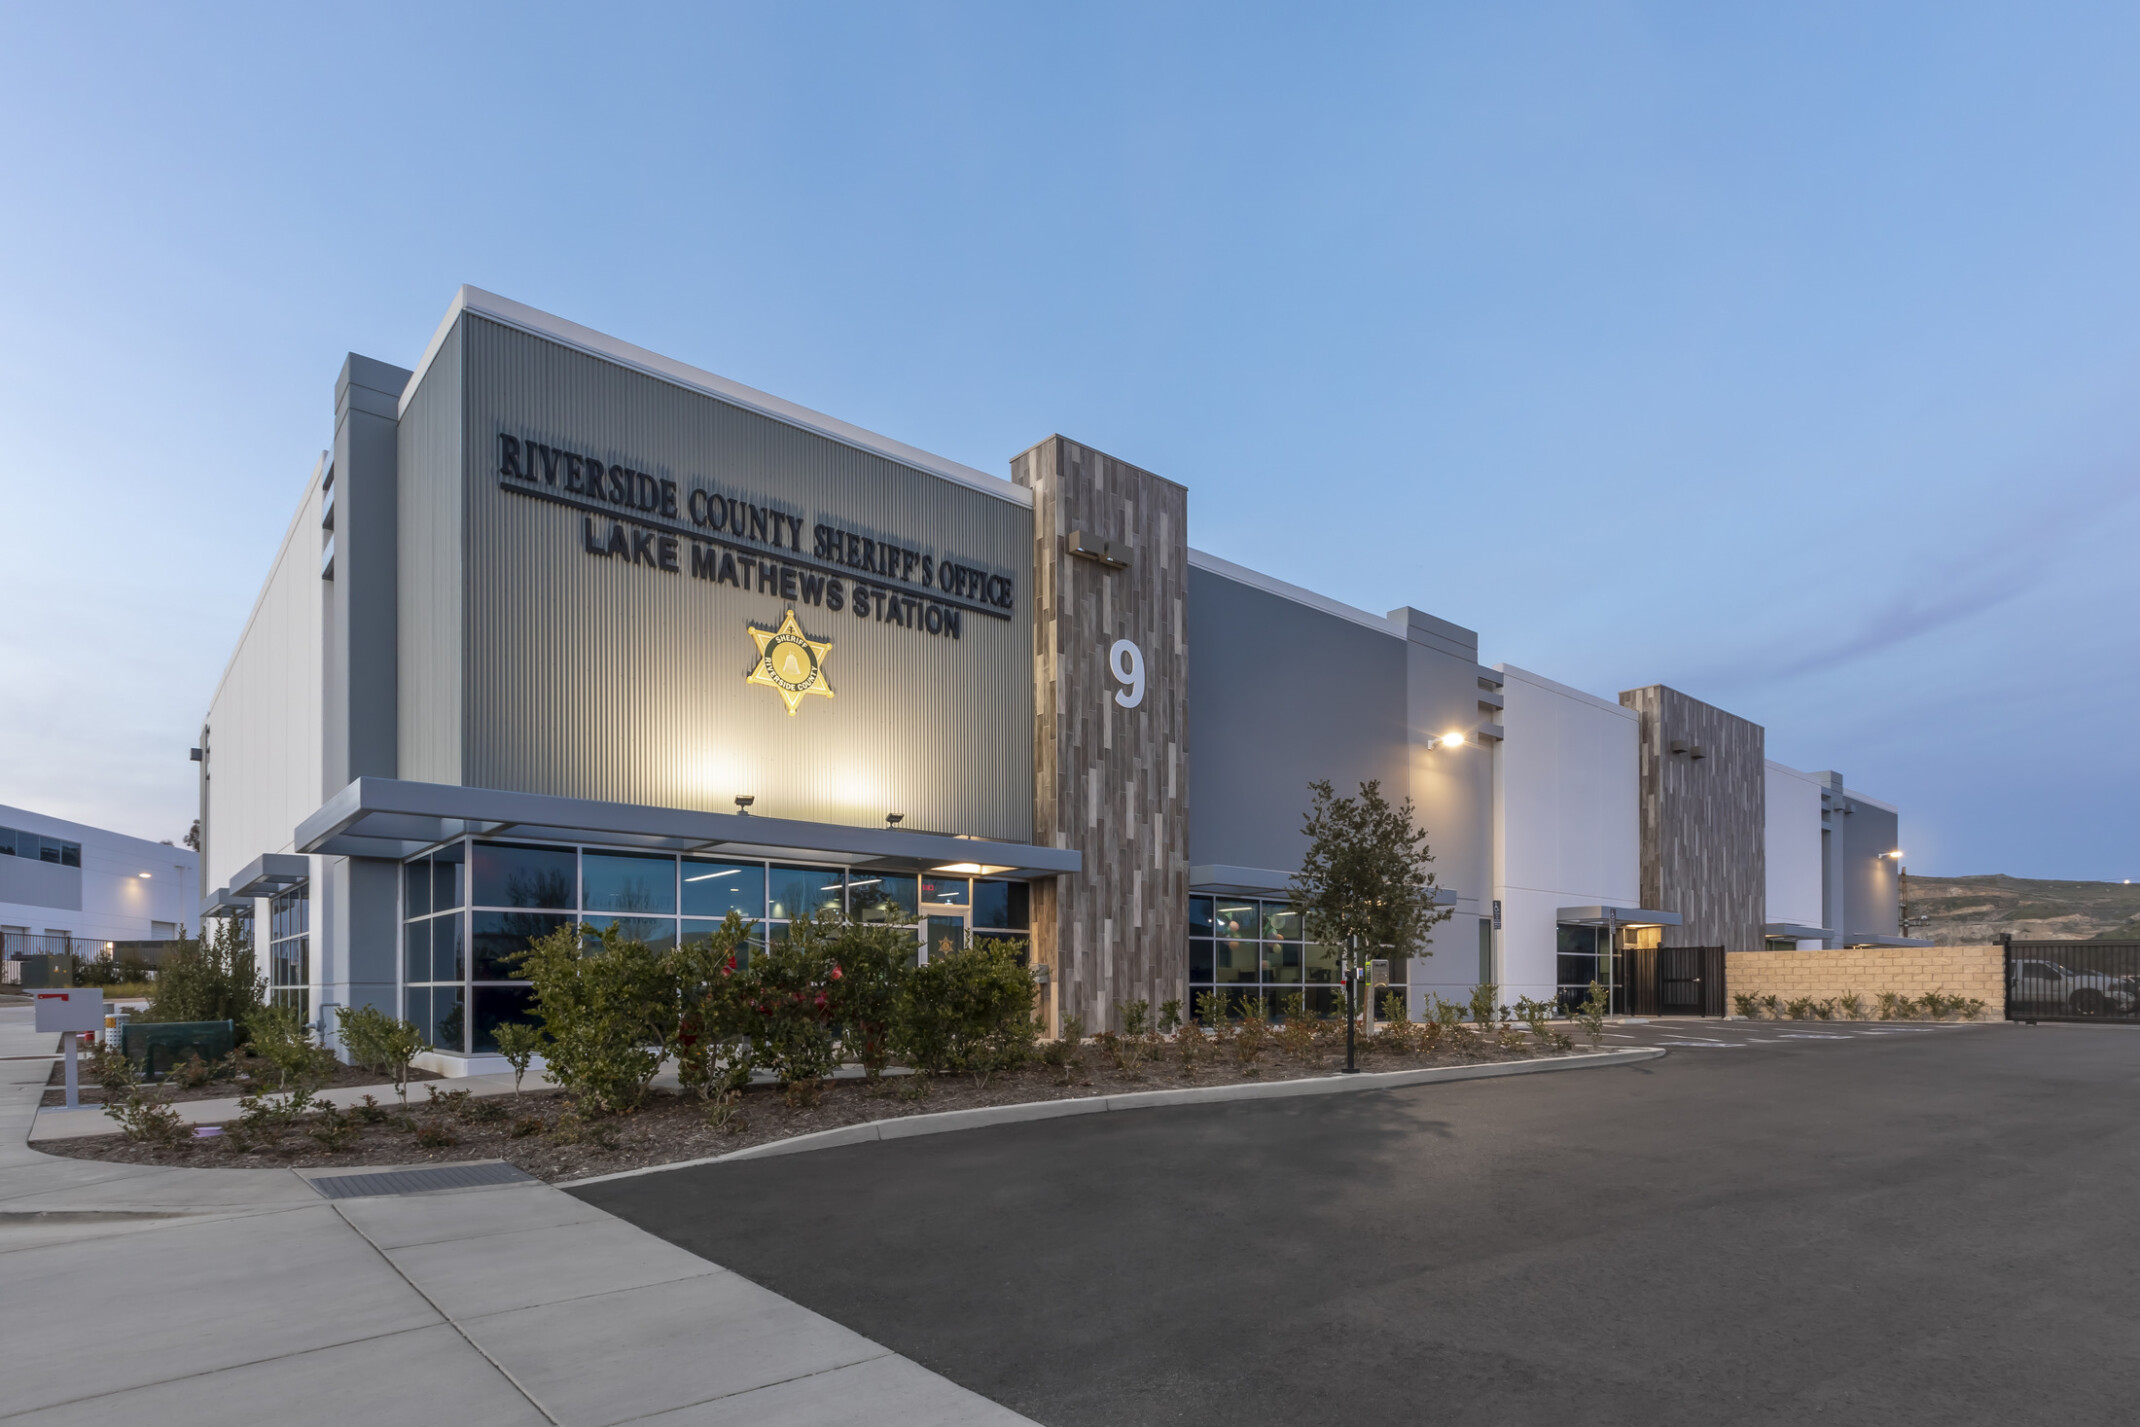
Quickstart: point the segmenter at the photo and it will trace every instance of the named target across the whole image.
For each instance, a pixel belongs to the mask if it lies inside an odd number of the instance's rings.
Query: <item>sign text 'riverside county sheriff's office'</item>
[[[683,492],[677,482],[500,432],[498,482],[505,489],[582,511],[581,543],[586,554],[756,592],[957,640],[966,614],[1009,620],[1016,599],[1012,577],[820,522],[810,526],[810,551],[805,555],[802,516],[698,487]]]

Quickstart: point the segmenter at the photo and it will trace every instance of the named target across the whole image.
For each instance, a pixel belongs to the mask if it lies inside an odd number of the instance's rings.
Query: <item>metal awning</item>
[[[1267,897],[1281,897],[1290,895],[1293,873],[1285,870],[1214,864],[1193,866],[1190,870],[1190,892],[1201,895],[1208,894]],[[1436,887],[1434,901],[1437,906],[1455,906],[1461,895],[1453,888]]]
[[[1937,945],[1933,940],[1876,934],[1849,932],[1842,937],[1845,946],[1855,947],[1922,948]]]
[[[1556,921],[1563,925],[1600,926],[1682,926],[1682,915],[1671,911],[1602,905],[1557,908]]]
[[[213,916],[253,912],[253,899],[274,896],[309,879],[310,860],[302,855],[270,853],[256,858],[237,874],[228,885],[218,888],[204,899],[200,915]]]
[[[363,776],[338,792],[296,828],[295,845],[303,853],[401,860],[461,836],[502,837],[750,857],[789,858],[918,871],[935,870],[1028,879],[1080,872],[1083,858],[1077,850],[962,835],[831,824],[754,815],[636,805]]]
[[[1766,938],[1807,940],[1812,939],[1825,940],[1834,938],[1836,934],[1832,929],[1784,922],[1764,924],[1763,933]]]

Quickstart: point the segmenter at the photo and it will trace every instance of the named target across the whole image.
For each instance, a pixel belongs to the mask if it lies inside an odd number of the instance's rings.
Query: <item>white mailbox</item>
[[[64,988],[35,991],[35,1029],[39,1032],[100,1032],[104,1026],[103,992],[101,988]]]

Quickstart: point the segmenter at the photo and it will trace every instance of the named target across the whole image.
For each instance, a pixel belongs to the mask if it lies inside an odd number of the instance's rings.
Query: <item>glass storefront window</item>
[[[668,856],[586,851],[581,856],[582,908],[588,911],[604,911],[646,914],[676,913],[676,859]]]
[[[852,878],[849,883],[852,914],[856,920],[869,923],[900,925],[912,925],[919,916],[917,877],[877,873]]]
[[[1261,920],[1259,905],[1253,902],[1222,902],[1216,903],[1216,936],[1229,939],[1247,938],[1252,940],[1257,938]]]
[[[577,855],[574,849],[517,844],[476,842],[472,848],[470,877],[475,906],[572,910],[577,882]]]
[[[1336,984],[1340,979],[1342,949],[1335,944],[1325,943],[1312,943],[1306,945],[1304,958],[1307,982],[1312,983]]]
[[[1210,982],[1213,978],[1214,955],[1212,942],[1201,939],[1193,939],[1190,943],[1190,964],[1189,979],[1193,982]]]
[[[1221,941],[1216,944],[1216,980],[1221,983],[1255,983],[1258,979],[1260,954],[1258,942],[1250,941]]]
[[[723,862],[686,858],[682,865],[682,910],[685,915],[720,918],[733,909],[750,921],[765,916],[766,873],[763,864]]]
[[[405,865],[405,903],[404,916],[412,918],[427,915],[431,910],[432,871],[429,857],[413,861]]]
[[[1030,929],[1030,885],[1024,882],[979,880],[974,883],[972,920],[975,927],[998,928],[1023,931]]]
[[[622,939],[640,941],[659,954],[674,949],[677,925],[675,920],[666,918],[610,917],[591,915],[585,918],[585,924],[591,931],[598,932],[614,928]]]
[[[411,984],[431,982],[431,922],[424,920],[408,922],[404,930],[404,980]],[[412,1013],[409,1019],[415,1019]]]
[[[1263,945],[1263,980],[1272,983],[1298,984],[1302,981],[1303,945],[1297,942],[1270,942]]]
[[[1208,937],[1213,935],[1213,902],[1211,898],[1192,896],[1189,900],[1189,934],[1193,937]]]
[[[572,918],[564,915],[518,912],[479,911],[472,914],[473,929],[470,941],[472,978],[477,981],[514,980],[522,974],[515,959],[533,941],[567,924]]]
[[[431,910],[439,912],[464,906],[464,892],[465,852],[463,843],[456,842],[436,851],[431,858],[433,878]]]
[[[461,916],[457,913],[433,918],[430,923],[432,934],[432,975],[430,979],[434,981],[461,981],[464,977],[462,932],[463,924]]]
[[[841,910],[843,904],[842,873],[838,868],[775,866],[770,869],[768,886],[769,916],[780,920],[810,918],[820,909]]]
[[[1264,938],[1276,940],[1299,940],[1302,936],[1302,917],[1299,911],[1290,905],[1267,903],[1263,905]]]
[[[970,906],[970,885],[967,879],[931,876],[921,878],[919,900],[925,904]]]
[[[478,1054],[497,1052],[496,1029],[502,1023],[530,1020],[533,990],[526,986],[477,986],[473,994],[473,1043],[470,1050]]]

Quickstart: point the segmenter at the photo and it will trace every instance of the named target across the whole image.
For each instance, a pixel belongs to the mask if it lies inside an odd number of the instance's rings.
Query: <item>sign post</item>
[[[64,1109],[81,1110],[78,1094],[77,1050],[80,1033],[101,1031],[104,1024],[103,994],[101,988],[65,988],[36,991],[35,1029],[40,1033],[62,1032],[65,1058]]]

